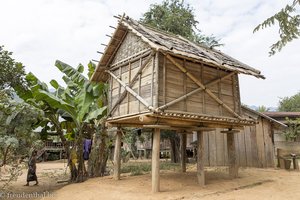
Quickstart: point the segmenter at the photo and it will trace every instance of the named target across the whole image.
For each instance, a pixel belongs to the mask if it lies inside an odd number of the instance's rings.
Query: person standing
[[[27,180],[27,184],[24,186],[29,186],[29,182],[34,181],[36,181],[35,185],[38,185],[38,181],[36,173],[36,167],[37,151],[35,150],[33,151],[28,163],[28,167]]]

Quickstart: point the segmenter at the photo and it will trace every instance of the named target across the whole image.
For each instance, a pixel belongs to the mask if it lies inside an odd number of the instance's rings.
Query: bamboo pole
[[[150,105],[154,106],[153,105],[153,101],[154,102],[153,98],[154,94],[154,77],[155,63],[155,59],[156,58],[152,59],[151,72],[151,83],[150,87],[151,101]]]
[[[129,84],[128,86],[121,81],[122,80],[117,80],[115,77],[116,77],[112,72],[108,71],[112,77],[113,77],[124,87],[125,87],[125,90],[121,95],[117,101],[108,114],[109,117],[111,114],[115,109],[123,100],[126,96],[127,92],[131,93],[126,88],[126,87],[132,90],[135,94],[139,96],[139,94],[135,93],[131,88],[135,83],[137,79],[142,72],[143,70],[149,63],[153,57],[154,56],[154,52],[152,52],[147,59],[144,64],[145,65],[142,65],[137,73],[133,78]],[[120,81],[122,82],[122,84],[119,82]],[[149,106],[150,105],[146,106],[148,108]],[[138,100],[141,102],[139,99]],[[148,104],[147,101],[146,103]],[[142,98],[141,96],[140,98]]]
[[[122,67],[126,65],[128,65],[129,62],[133,63],[134,62],[140,59],[149,55],[150,53],[151,55],[152,50],[150,49],[145,49],[145,50],[138,52],[138,53],[128,57],[115,63],[110,66],[110,70],[113,71],[121,66]]]
[[[159,54],[158,50],[155,54],[155,71],[154,69],[155,73],[155,87],[153,88],[157,89],[155,91],[155,94],[156,92],[154,100],[153,107],[157,108],[158,106],[159,89],[159,83],[160,85],[159,76]]]
[[[127,112],[125,113],[129,114],[130,112],[129,113],[130,108],[129,104],[130,104],[129,100],[130,102],[130,95],[124,95],[127,96]],[[129,84],[131,81],[131,76],[132,70],[131,69],[132,65],[131,67],[131,62],[129,62],[129,70],[128,75],[129,73],[128,77],[129,75],[128,80]],[[139,95],[140,95],[139,91],[138,94]]]
[[[159,172],[160,158],[160,130],[159,128],[155,128],[154,130],[153,137],[152,155],[152,192],[155,193],[160,191],[160,176]]]
[[[176,99],[171,101],[164,105],[159,107],[157,110],[157,111],[159,110],[163,110],[174,104],[179,102],[185,99],[194,94],[203,90],[201,87],[198,88]],[[234,75],[235,73],[236,72],[232,72],[220,78],[218,78],[205,85],[205,87],[208,87],[217,83],[225,79]]]
[[[123,42],[128,32],[127,30],[122,37],[121,39],[117,39],[114,37],[110,36],[112,40],[116,40],[120,42],[118,43],[116,48],[114,50],[112,54],[111,54],[109,59],[108,62],[107,62],[105,67],[108,68],[108,67],[111,63],[113,58],[114,58],[114,56],[117,52],[122,43],[122,40]],[[117,31],[117,28],[116,30],[113,36],[115,36]],[[111,45],[111,41],[108,45],[109,46]]]
[[[143,104],[151,111],[153,110],[153,107],[149,105],[147,101],[146,101],[134,91],[121,80],[111,72],[108,70],[105,71],[110,74],[117,82],[119,82],[120,85],[124,87],[124,89],[132,95],[139,101]]]
[[[175,61],[170,55],[166,54],[166,57],[178,68],[184,73],[192,80],[201,88],[212,98],[225,108],[227,110],[235,116],[240,119],[242,119],[242,117],[238,114],[235,112],[228,106],[223,102],[207,88],[193,75],[189,72],[188,73],[187,69],[182,66]]]

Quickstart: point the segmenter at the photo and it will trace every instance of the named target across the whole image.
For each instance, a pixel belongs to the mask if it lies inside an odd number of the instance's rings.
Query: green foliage
[[[147,173],[151,172],[151,163],[145,162],[133,162],[135,163],[130,162],[128,163],[126,163],[122,164],[121,171],[121,173],[130,173],[131,176],[141,175]],[[160,165],[160,170],[179,170],[180,166],[179,164],[175,163],[165,162],[161,162]]]
[[[297,138],[300,134],[300,118],[294,119],[296,120],[292,120],[288,118],[286,118],[287,123],[288,127],[283,133],[285,137],[286,141],[296,141]]]
[[[279,40],[275,43],[271,45],[271,48],[269,54],[271,56],[275,54],[276,52],[280,52],[283,47],[288,43],[294,40],[294,39],[298,39],[300,35],[300,20],[299,9],[295,8],[300,5],[300,0],[293,0],[293,3],[287,5],[274,15],[267,19],[256,27],[253,32],[269,27],[270,27],[278,23],[279,27],[279,32],[280,40]]]
[[[8,155],[11,156],[16,152],[20,155],[26,155],[31,147],[39,147],[39,138],[36,134],[32,132],[38,125],[43,118],[44,113],[40,110],[24,102],[17,102],[9,96],[2,91],[0,91],[0,152],[0,156],[6,160]]]
[[[17,62],[11,57],[13,53],[6,50],[5,51],[3,46],[0,46],[0,90],[4,89],[17,87],[24,88],[25,88],[25,82],[24,78],[25,76],[25,72],[23,64],[21,62]]]
[[[70,171],[78,171],[77,175],[72,173],[71,181],[75,180],[79,182],[83,181],[85,175],[84,168],[82,142],[85,135],[91,135],[93,131],[95,132],[96,127],[95,123],[106,115],[105,99],[106,99],[107,86],[102,83],[92,83],[83,75],[84,67],[80,63],[76,69],[67,64],[57,60],[54,65],[64,74],[62,78],[66,84],[66,87],[62,87],[56,80],[51,80],[50,84],[55,88],[55,92],[50,92],[46,84],[40,81],[37,77],[30,73],[25,77],[28,82],[28,90],[16,90],[21,98],[44,111],[46,115],[46,124],[51,123],[63,142],[67,140],[75,140],[78,148],[77,155],[79,166],[72,165]],[[94,66],[89,65],[89,71],[94,69]],[[66,146],[67,155],[70,155],[69,150]],[[65,121],[61,121],[62,117]],[[42,134],[47,135],[47,132]],[[64,129],[66,133],[64,136]]]
[[[279,106],[278,109],[279,111],[292,112],[300,112],[300,92],[298,92],[298,93],[290,97],[286,97],[282,98],[279,102]]]
[[[165,0],[160,4],[152,4],[147,12],[143,14],[143,17],[139,20],[143,23],[152,27],[178,35],[180,35],[194,42],[207,46],[211,48],[215,47],[222,46],[217,39],[213,36],[207,36],[201,33],[201,31],[197,28],[198,22],[193,12],[193,8],[188,4],[185,4],[183,0]]]
[[[257,111],[260,112],[268,112],[269,110],[269,108],[265,107],[267,106],[262,105],[258,107]]]

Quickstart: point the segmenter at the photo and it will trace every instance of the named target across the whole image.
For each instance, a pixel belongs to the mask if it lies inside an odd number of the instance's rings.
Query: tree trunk
[[[59,136],[62,142],[64,149],[65,150],[67,159],[69,160],[70,152],[69,145],[66,139],[62,130],[58,130],[57,133]]]
[[[177,134],[176,132],[174,135],[174,137],[169,137],[171,148],[171,162],[174,163],[179,163],[180,161],[180,139]]]
[[[67,161],[70,171],[70,176],[71,174],[70,180],[71,182],[75,182],[78,175],[78,172],[75,164],[71,162],[73,161],[72,160],[71,156],[69,143],[67,141],[62,130],[61,131],[60,127],[56,127],[57,129],[57,133],[59,136],[63,145],[66,155]]]
[[[90,157],[88,163],[88,172],[89,176],[94,177],[104,176],[105,174],[108,157],[108,148],[106,143],[107,137],[107,133],[106,129],[102,123],[102,127],[101,130],[97,130],[97,127],[93,139],[93,143],[91,152]]]
[[[11,145],[8,145],[5,150],[3,148],[3,161],[1,165],[0,166],[1,167],[6,165],[7,161],[7,154],[8,156],[9,149]]]
[[[87,176],[86,170],[83,157],[83,141],[82,130],[79,130],[77,140],[77,151],[78,167],[77,172],[78,170],[78,174],[76,178],[76,182],[82,182],[86,180]]]

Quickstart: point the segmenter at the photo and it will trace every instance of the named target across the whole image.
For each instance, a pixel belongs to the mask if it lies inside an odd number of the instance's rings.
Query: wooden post
[[[205,179],[204,162],[204,135],[203,131],[198,131],[197,134],[197,173],[198,183],[200,186],[204,186],[205,184]]]
[[[152,154],[152,193],[159,192],[160,188],[160,177],[159,173],[160,161],[160,130],[159,128],[155,128],[154,130],[153,137]]]
[[[234,137],[234,133],[227,133],[227,142],[228,158],[229,170],[229,174],[230,178],[237,178],[238,176],[238,165],[236,159],[235,144]]]
[[[120,180],[120,173],[121,159],[120,155],[121,151],[121,140],[122,134],[120,129],[118,128],[116,135],[115,147],[114,154],[114,179],[116,180]]]
[[[182,172],[186,172],[186,149],[187,135],[186,133],[182,133],[181,136],[180,140],[180,144],[181,150],[180,148],[181,154],[181,170]]]

